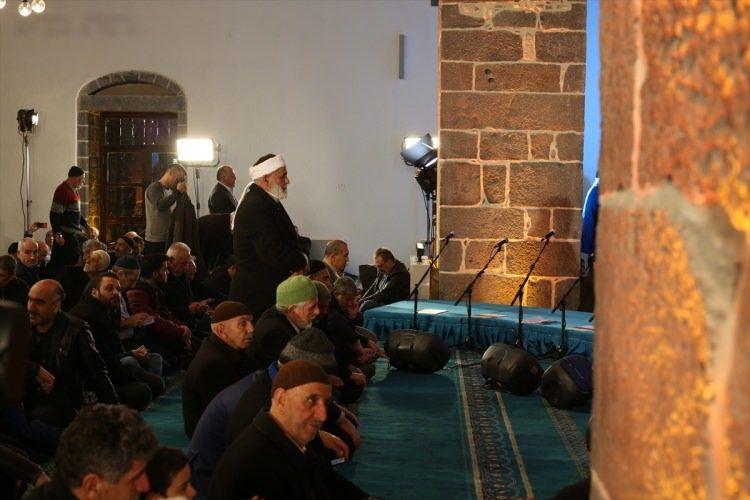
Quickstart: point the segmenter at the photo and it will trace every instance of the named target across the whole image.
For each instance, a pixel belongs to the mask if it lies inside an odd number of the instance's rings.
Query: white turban
[[[284,158],[280,155],[276,155],[257,165],[250,167],[249,171],[251,179],[254,181],[266,175],[268,175],[285,166]]]

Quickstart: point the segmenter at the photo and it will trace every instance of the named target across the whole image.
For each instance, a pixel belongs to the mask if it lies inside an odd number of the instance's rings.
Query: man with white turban
[[[231,284],[229,299],[246,304],[256,318],[275,303],[276,286],[292,274],[303,269],[307,260],[299,245],[296,229],[280,201],[286,197],[289,180],[285,163],[281,155],[268,154],[261,157],[250,170],[251,184],[245,191],[240,201],[234,218],[233,243],[237,272]]]

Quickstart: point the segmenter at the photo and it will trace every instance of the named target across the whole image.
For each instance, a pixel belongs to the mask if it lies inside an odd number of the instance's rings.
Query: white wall
[[[21,234],[23,223],[18,192],[21,184],[21,147],[15,119],[17,109],[34,107],[40,114],[40,124],[32,140],[32,220],[47,220],[52,193],[76,159],[76,97],[83,84],[111,72],[135,69],[157,72],[179,83],[187,95],[189,136],[213,136],[222,146],[221,161],[235,165],[238,172],[237,194],[248,180],[247,167],[265,152],[280,152],[286,157],[292,182],[285,206],[302,233],[314,239],[342,238],[350,242],[352,272],[359,263],[370,262],[373,248],[387,245],[404,261],[413,250],[413,242],[425,236],[424,210],[419,188],[398,154],[402,137],[437,130],[437,9],[426,0],[309,0],[287,1],[134,0],[50,0],[45,13],[21,19],[11,1],[0,16],[0,247]],[[398,80],[398,33],[407,34],[406,80]],[[201,191],[203,213],[207,212],[207,197],[215,180],[213,170],[202,170]]]

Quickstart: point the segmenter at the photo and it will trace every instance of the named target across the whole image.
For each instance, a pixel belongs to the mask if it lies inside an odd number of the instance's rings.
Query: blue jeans
[[[150,352],[144,360],[138,360],[131,355],[123,357],[120,360],[123,365],[143,368],[143,369],[160,377],[162,376],[163,364],[163,360],[160,354]]]

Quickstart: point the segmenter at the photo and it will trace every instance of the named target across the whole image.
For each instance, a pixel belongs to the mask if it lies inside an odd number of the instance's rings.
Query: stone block
[[[453,92],[440,94],[440,128],[463,129],[471,129],[492,128],[510,130],[530,130],[583,131],[583,116],[584,104],[582,95],[560,94],[513,94]]]
[[[556,143],[558,154],[558,159],[561,161],[583,161],[583,133],[562,133],[556,135]]]
[[[443,30],[441,36],[441,56],[444,61],[477,61],[481,62],[500,61],[516,61],[521,59],[523,55],[521,38],[519,34],[503,30],[492,31],[480,30],[463,30],[459,31]]]
[[[515,294],[518,285],[521,279],[489,273],[485,273],[475,285],[472,296],[473,303],[480,302],[502,304],[509,304]],[[446,273],[440,272],[440,291],[439,298],[446,300],[456,300],[464,290],[468,284],[473,278],[475,273]]]
[[[554,10],[542,10],[539,15],[541,29],[545,30],[550,29],[559,29],[582,30],[586,29],[586,3],[569,3],[570,10],[565,11],[556,9]]]
[[[84,140],[81,140],[77,141],[77,156],[88,156],[89,153],[88,148],[88,141]]]
[[[83,126],[79,125],[78,127],[77,125],[77,139],[80,140],[88,140],[89,134],[89,127],[87,126]]]
[[[477,159],[477,151],[478,133],[474,132],[468,132],[445,130],[440,130],[440,142],[439,155],[441,159]]]
[[[553,291],[553,284],[552,280],[535,278],[530,278],[524,291],[524,306],[529,307],[533,307],[550,308],[554,307],[552,295]]]
[[[498,11],[493,17],[493,26],[500,28],[504,27],[515,28],[535,28],[537,25],[537,13],[530,10],[512,9],[514,10],[504,9]]]
[[[527,228],[526,238],[540,238],[547,234],[553,226],[551,226],[551,215],[552,211],[549,209],[528,208],[526,211],[530,224]]]
[[[467,243],[464,262],[464,269],[471,271],[478,272],[487,262],[494,251],[495,246],[501,238],[485,241],[471,240]],[[492,261],[487,269],[489,273],[490,271],[501,273],[504,266],[504,250],[502,250]]]
[[[563,92],[568,92],[583,93],[585,90],[585,64],[572,64],[567,66],[567,68],[564,72],[563,81]]]
[[[555,307],[566,293],[570,290],[570,288],[576,280],[572,278],[568,279],[561,279],[555,280],[553,287],[554,293],[552,299],[551,307]],[[580,304],[580,282],[575,284],[573,289],[567,297],[565,306],[567,310],[577,310]]]
[[[465,162],[451,161],[442,161],[440,167],[439,196],[441,205],[476,205],[481,201],[480,194],[480,165]]]
[[[445,62],[441,64],[441,90],[471,90],[473,87],[473,64],[469,63],[457,63]]]
[[[546,32],[538,31],[535,36],[535,46],[536,56],[538,61],[552,62],[574,62],[585,63],[586,48],[585,32]]]
[[[455,238],[466,238],[489,239],[504,237],[511,239],[522,239],[524,232],[524,215],[523,210],[498,207],[445,207],[439,206],[439,223],[441,235],[454,230]]]
[[[464,257],[464,250],[465,242],[454,238],[449,243],[440,257],[439,262],[439,268],[441,272],[455,272],[461,270]]]
[[[561,239],[581,239],[582,212],[581,209],[564,209],[556,208],[552,210],[552,227],[556,232],[556,238]]]
[[[553,134],[535,133],[530,134],[531,152],[531,158],[535,160],[544,160],[551,159],[551,151],[550,151],[553,140]]]
[[[528,138],[526,133],[518,132],[496,132],[484,131],[480,133],[480,140],[479,157],[483,160],[527,160],[529,156]]]
[[[482,170],[482,183],[485,197],[488,203],[495,204],[505,204],[507,199],[506,192],[507,166],[503,165],[483,165]]]
[[[536,266],[533,276],[569,277],[580,275],[580,249],[578,243],[562,242],[555,241],[553,237]],[[542,245],[538,239],[519,241],[511,241],[507,246],[506,270],[508,274],[525,276],[531,264],[537,256]]]
[[[635,12],[634,3],[604,2],[600,4],[600,52],[608,56],[601,58],[600,92],[601,104],[601,143],[600,164],[607,167],[600,170],[601,194],[630,187],[632,180],[631,155],[634,137],[633,120],[624,118],[633,116],[634,90],[634,67],[637,56],[637,45],[633,27],[639,24],[642,15]]]
[[[540,92],[560,92],[560,66],[556,64],[512,63],[504,64],[480,64],[475,67],[475,89],[486,91],[517,91]]]
[[[481,16],[471,16],[461,12],[460,4],[445,4],[441,6],[441,28],[474,28],[484,26],[485,22]]]
[[[697,284],[681,232],[662,211],[633,208],[618,210],[603,206],[600,212],[599,226],[618,229],[599,233],[596,274],[596,327],[595,360],[605,356],[611,361],[597,366],[594,383],[598,393],[608,395],[594,401],[594,412],[597,416],[592,462],[598,476],[610,493],[619,498],[708,498],[705,480],[706,466],[709,461],[707,433],[711,432],[708,417],[713,391],[708,371],[710,345],[716,341],[715,334],[707,329],[705,297]]]
[[[519,163],[510,165],[510,206],[537,207],[567,207],[580,208],[582,197],[581,174],[581,164],[537,163]]]

